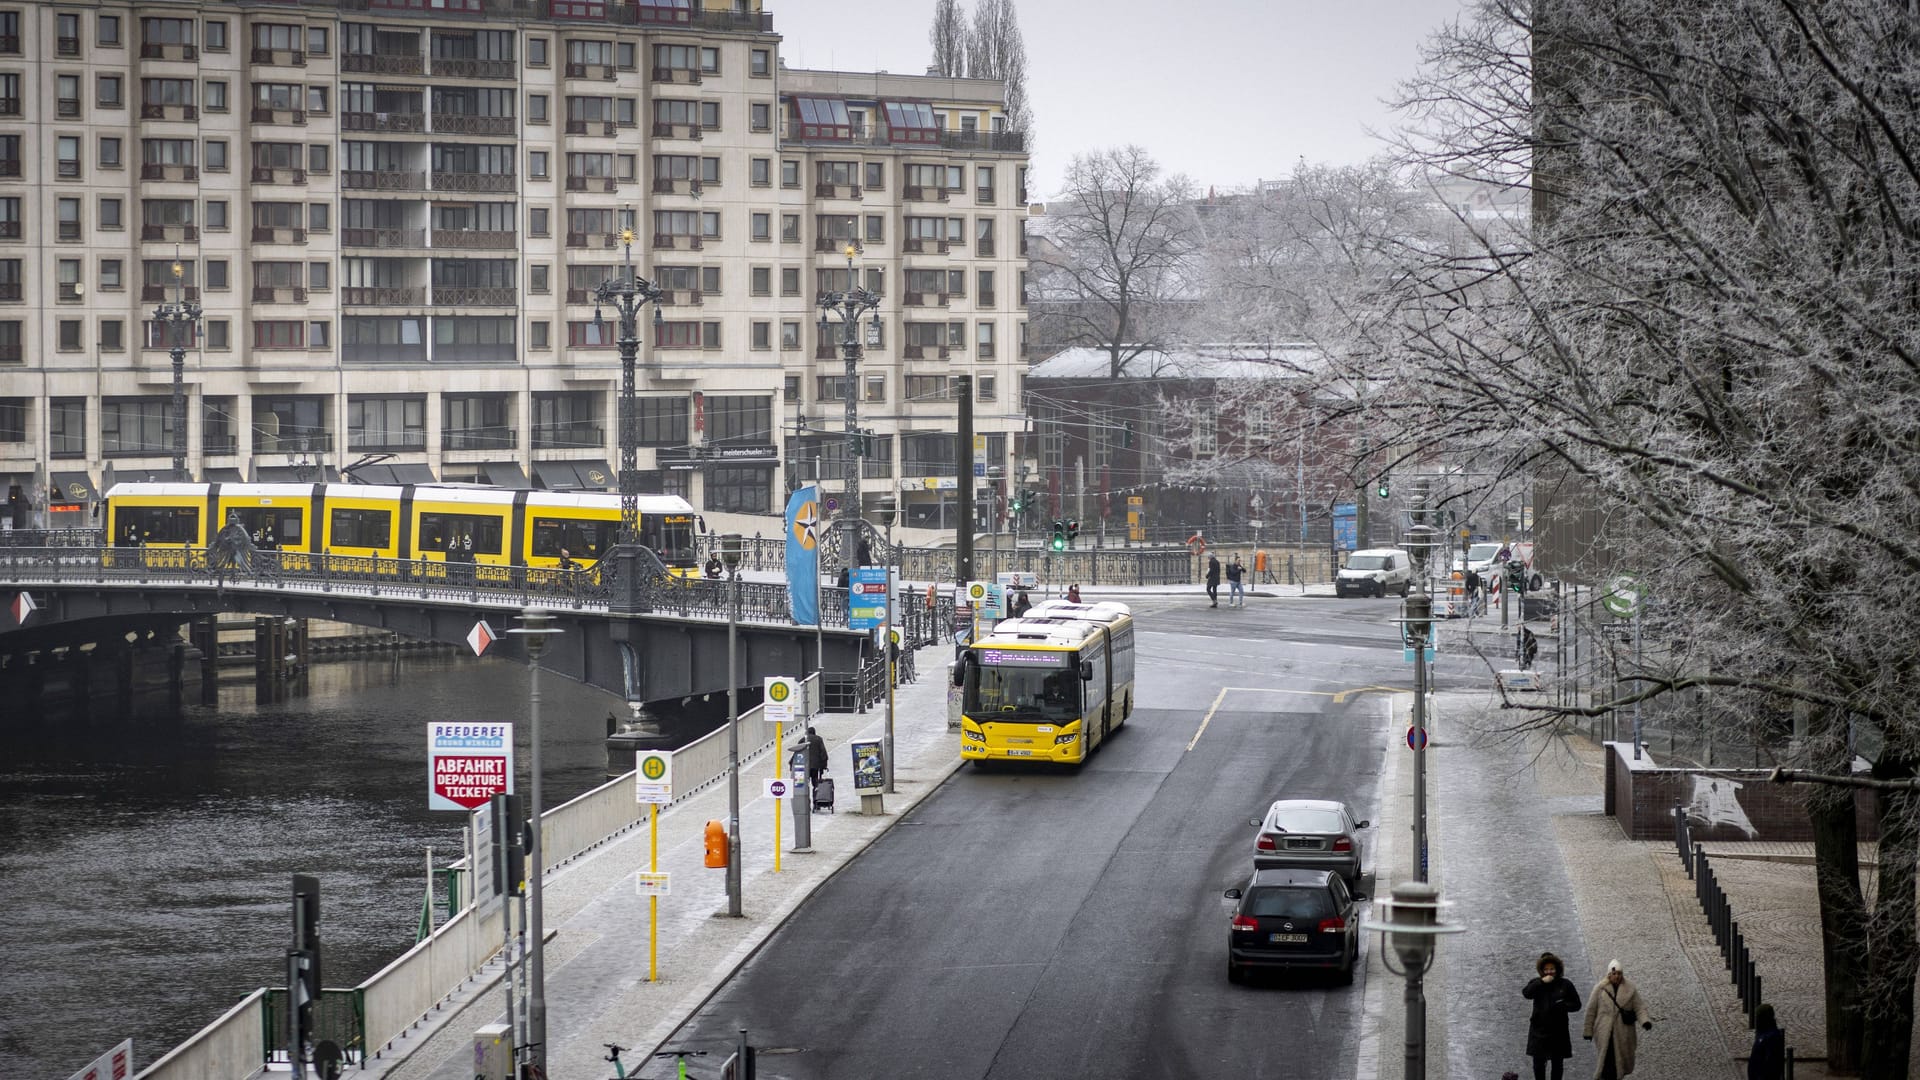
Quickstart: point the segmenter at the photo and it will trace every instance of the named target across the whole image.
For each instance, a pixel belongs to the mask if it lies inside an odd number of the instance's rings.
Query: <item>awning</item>
[[[359,466],[352,471],[353,482],[372,485],[385,485],[430,484],[439,482],[426,463],[386,463]]]
[[[56,472],[51,475],[49,498],[50,503],[73,504],[98,501],[100,495],[86,472]]]
[[[617,476],[605,460],[571,461],[577,476],[580,487],[586,490],[608,491],[617,489]]]
[[[243,476],[238,468],[204,468],[203,483],[244,483]]]
[[[498,487],[519,490],[529,489],[531,485],[526,475],[517,462],[484,462],[477,466],[488,483]]]
[[[259,466],[255,465],[253,481],[257,483],[304,483],[339,482],[338,470],[329,465],[322,469],[312,466]]]
[[[532,464],[535,479],[541,488],[551,491],[571,491],[580,489],[581,482],[573,467],[574,463],[566,461],[536,461]]]

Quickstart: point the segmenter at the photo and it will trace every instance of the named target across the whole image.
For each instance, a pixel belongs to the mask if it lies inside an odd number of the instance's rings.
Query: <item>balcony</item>
[[[0,221],[0,239],[8,239],[17,240],[23,237],[22,223],[17,220],[9,221]]]
[[[140,59],[159,59],[193,61],[198,60],[199,52],[195,45],[188,43],[173,43],[145,42],[140,47]],[[78,55],[77,48],[74,53],[68,54],[63,51],[61,55]],[[64,41],[71,39],[60,39]]]
[[[432,173],[432,188],[437,191],[510,193],[515,190],[515,175],[507,173],[457,172],[440,171]]]
[[[343,112],[340,117],[342,129],[346,131],[378,133],[420,133],[426,130],[426,114],[419,112]]]
[[[826,360],[835,359],[838,355],[838,347],[835,342],[827,341],[821,341],[816,344],[814,358],[818,360]]]
[[[81,55],[81,46],[79,37],[69,36],[58,36],[56,40],[56,54],[65,57],[77,57]]]
[[[377,228],[345,227],[340,230],[342,246],[349,247],[398,248],[422,248],[427,246],[426,230],[422,228],[409,228],[387,227]]]
[[[1019,132],[926,132],[921,129],[905,132],[896,140],[887,125],[852,126],[849,138],[821,132],[834,132],[832,126],[808,125],[792,120],[782,125],[779,141],[786,145],[864,146],[908,146],[927,151],[937,146],[944,149],[1018,153],[1025,153],[1025,135]]]
[[[155,242],[176,241],[192,243],[199,239],[199,231],[195,225],[177,225],[143,224],[140,238],[144,242]]]
[[[17,117],[22,114],[22,102],[20,98],[11,97],[9,98],[0,98],[0,116]]]
[[[942,148],[953,150],[983,150],[992,152],[1025,153],[1025,136],[1023,132],[985,132],[961,130],[957,131],[940,131],[939,143]]]
[[[185,121],[197,121],[199,112],[197,106],[189,104],[176,104],[144,103],[141,107],[141,120],[164,120],[175,119]]]
[[[251,108],[251,124],[288,124],[304,126],[306,122],[306,114],[304,109],[282,109],[256,105]]]
[[[903,242],[903,251],[908,254],[922,254],[927,253],[948,254],[952,243],[946,240],[934,240],[918,238],[911,238]]]
[[[385,191],[423,191],[426,187],[426,172],[422,170],[409,171],[401,170],[344,170],[341,174],[343,188],[350,190]]]
[[[302,244],[306,243],[306,230],[302,228],[288,227],[260,226],[256,225],[251,228],[251,242],[258,244],[272,244],[281,243]]]
[[[279,50],[268,48],[256,47],[251,50],[250,59],[253,65],[272,65],[298,67],[306,67],[306,53],[301,50]]]
[[[518,235],[510,231],[493,231],[462,229],[445,229],[435,228],[432,234],[431,242],[433,247],[458,250],[510,250],[518,247]]]
[[[996,204],[996,196],[995,189],[991,188],[982,188],[976,190],[975,201],[976,205],[987,206]]]
[[[697,197],[704,192],[704,182],[697,180],[657,176],[652,180],[652,192],[656,194],[674,194],[683,192]]]
[[[82,286],[77,282],[59,282],[56,286],[56,301],[66,303],[75,303],[79,302],[83,294]]]
[[[11,55],[19,55],[21,51],[21,44],[19,36],[14,34],[0,35],[0,54]]]
[[[17,342],[12,344],[0,344],[0,363],[15,364],[22,363],[24,358],[23,346]]]
[[[994,240],[983,238],[977,242],[975,251],[978,257],[994,257],[996,250],[996,244]]]
[[[22,161],[18,158],[0,158],[0,177],[10,177],[17,178],[22,175]]]
[[[842,198],[859,199],[862,195],[862,189],[860,185],[841,185],[830,183],[815,183],[815,198]]]
[[[267,166],[254,166],[251,171],[251,178],[254,183],[305,185],[307,181],[307,173],[305,169],[297,168],[278,168]]]
[[[406,75],[424,74],[425,68],[422,56],[417,53],[377,53],[343,53],[340,58],[340,67],[343,72]]]
[[[423,451],[426,447],[426,432],[417,430],[386,431],[382,430],[348,429],[349,450],[357,452],[376,451]]]
[[[996,306],[996,295],[994,291],[990,290],[981,290],[976,299],[976,306],[980,308],[992,308]]]
[[[697,123],[674,123],[657,121],[652,124],[652,135],[657,138],[686,138],[698,141],[703,138],[703,126]]]
[[[78,222],[65,221],[58,223],[57,240],[62,241],[81,241],[84,237],[83,229]]]
[[[942,187],[926,187],[919,185],[906,185],[903,189],[903,197],[909,201],[936,201],[945,202],[950,200],[951,194],[949,189]]]
[[[617,77],[617,72],[613,65],[568,63],[564,67],[565,77],[569,79],[596,79],[604,81],[614,81]]]
[[[517,430],[509,427],[491,427],[487,428],[472,428],[455,431],[443,431],[442,450],[508,450],[517,448]]]
[[[226,435],[204,434],[203,439],[203,454],[209,456],[221,456],[236,455],[238,451],[238,440],[236,435]]]
[[[435,58],[432,62],[432,74],[444,77],[513,80],[518,74],[515,63],[507,60],[468,58]]]
[[[405,344],[390,343],[367,345],[342,345],[342,362],[365,363],[402,363],[407,364],[424,363],[429,359],[425,344]]]
[[[581,177],[569,176],[566,180],[566,190],[582,192],[592,190],[608,193],[614,193],[617,189],[616,179],[612,177]]]
[[[432,302],[435,306],[450,307],[511,307],[517,304],[516,290],[509,287],[474,287],[434,286]]]
[[[143,303],[160,303],[174,298],[175,288],[170,285],[147,284],[142,286],[141,299]],[[193,286],[186,286],[179,290],[182,295],[178,298],[189,301],[198,301],[200,297],[200,288]]]
[[[434,133],[503,136],[512,136],[516,134],[516,118],[512,116],[489,116],[436,112],[431,120]]]
[[[654,83],[669,84],[700,85],[703,81],[703,74],[696,69],[663,67],[655,65],[650,68],[650,81]]]
[[[597,448],[605,446],[605,432],[600,426],[587,424],[561,424],[557,425],[536,425],[532,430],[533,449],[564,449]]]
[[[23,297],[23,287],[21,283],[14,282],[12,283],[0,283],[0,301],[21,301]]]
[[[615,234],[596,234],[584,232],[568,232],[566,238],[566,247],[571,248],[587,248],[593,246],[593,236],[600,236],[601,246],[607,249],[616,249],[619,245],[619,237]],[[657,241],[655,247],[662,246]],[[665,246],[672,246],[670,242]],[[660,237],[656,236],[656,242]]]
[[[565,125],[565,134],[584,136],[594,132],[605,137],[615,137],[618,132],[618,125],[612,121],[568,120]]]
[[[950,300],[950,294],[946,293],[918,292],[905,292],[904,305],[910,307],[930,307],[934,306],[943,307],[949,306]]]
[[[307,298],[306,289],[298,287],[282,287],[255,285],[251,293],[253,303],[305,303]]]
[[[343,306],[356,307],[415,307],[424,306],[426,301],[426,289],[417,287],[342,287],[340,291]]]
[[[171,164],[144,164],[141,168],[141,180],[146,181],[198,181],[200,172],[196,166]]]

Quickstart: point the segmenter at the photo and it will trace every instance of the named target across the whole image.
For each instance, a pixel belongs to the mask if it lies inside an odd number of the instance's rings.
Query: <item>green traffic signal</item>
[[[1067,541],[1064,535],[1059,533],[1055,533],[1052,538],[1050,544],[1052,550],[1057,551],[1064,551],[1067,546]]]
[[[1389,498],[1390,492],[1389,483],[1384,476],[1379,482],[1377,489],[1377,496],[1383,500]]]

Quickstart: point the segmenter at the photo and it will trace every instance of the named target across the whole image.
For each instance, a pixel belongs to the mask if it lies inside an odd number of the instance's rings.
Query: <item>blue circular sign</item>
[[[1428,734],[1425,729],[1420,727],[1411,726],[1407,729],[1406,742],[1410,749],[1418,751],[1425,749],[1428,743]]]

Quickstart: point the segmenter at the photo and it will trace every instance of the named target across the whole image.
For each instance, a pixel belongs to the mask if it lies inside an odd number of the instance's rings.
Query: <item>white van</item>
[[[1411,557],[1404,549],[1359,549],[1351,553],[1337,575],[1335,583],[1336,596],[1360,595],[1384,596],[1391,591],[1403,597],[1410,591],[1413,571]]]

